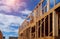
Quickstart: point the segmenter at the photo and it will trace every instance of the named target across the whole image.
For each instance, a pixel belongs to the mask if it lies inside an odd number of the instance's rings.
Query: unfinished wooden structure
[[[0,33],[0,39],[3,39],[3,36],[1,30]]]
[[[32,13],[30,14],[22,24],[19,29],[19,36],[18,39],[60,39],[60,1],[59,0],[47,0],[47,1],[46,0],[40,0],[39,4],[35,7],[35,9],[32,11]],[[53,4],[51,5],[51,4]],[[52,6],[52,5],[54,5]],[[52,1],[52,2],[51,1]],[[45,3],[46,2],[46,3]]]

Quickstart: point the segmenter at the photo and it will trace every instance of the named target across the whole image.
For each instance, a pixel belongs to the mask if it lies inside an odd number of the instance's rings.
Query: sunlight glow
[[[6,5],[10,6],[14,6],[15,5],[17,0],[6,0]]]

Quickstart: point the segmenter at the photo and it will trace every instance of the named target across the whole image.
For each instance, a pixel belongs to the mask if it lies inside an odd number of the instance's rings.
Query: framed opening
[[[56,8],[58,9],[55,9],[56,14],[58,14],[58,36],[60,36],[60,7]],[[58,1],[59,0],[57,0],[57,1]]]
[[[45,35],[48,36],[48,15],[45,20]]]
[[[60,37],[60,12],[58,15],[58,34]]]
[[[50,34],[51,32],[50,36],[52,36],[53,32],[52,34],[52,12],[50,15]]]

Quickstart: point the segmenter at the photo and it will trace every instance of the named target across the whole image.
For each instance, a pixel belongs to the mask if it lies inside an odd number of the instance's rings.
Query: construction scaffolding
[[[38,4],[32,12],[26,19],[22,24],[19,29],[19,35],[18,39],[59,39],[60,37],[60,1],[59,0],[46,0],[48,1],[44,0],[40,0],[39,4]],[[53,1],[53,7],[50,7],[51,3],[51,1]],[[45,4],[45,2],[46,2],[46,3]]]

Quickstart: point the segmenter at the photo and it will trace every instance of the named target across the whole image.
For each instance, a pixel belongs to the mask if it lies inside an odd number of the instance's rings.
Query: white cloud
[[[17,4],[13,7],[11,8],[15,11],[19,11],[19,9],[24,8],[28,7],[27,6],[26,2],[21,2],[19,3],[15,3]]]
[[[11,8],[7,6],[0,6],[0,11],[9,12],[11,12]]]
[[[25,9],[24,11],[20,11],[21,13],[26,14],[30,14],[32,11]]]
[[[14,23],[16,26],[16,24],[20,24],[25,20],[19,17],[10,15],[0,14],[0,30],[3,32],[9,32],[7,33],[11,32],[15,32],[17,34],[18,33],[18,29],[14,30],[10,28],[11,23]],[[18,2],[20,1],[16,2],[16,4],[12,6],[10,6],[5,3],[7,1],[5,0],[0,0],[0,11],[9,12],[9,13],[13,11],[11,10],[16,11],[20,11],[18,10],[22,8],[22,7],[26,8],[27,6],[26,2]],[[22,13],[27,14],[31,13],[31,11],[26,9],[23,11],[21,11]],[[15,36],[11,34],[10,36]]]
[[[0,30],[3,32],[14,32],[18,33],[18,29],[17,29],[13,31],[13,30],[9,28],[11,26],[8,26],[12,24],[11,23],[19,24],[19,25],[25,20],[20,18],[20,17],[10,15],[0,14]],[[18,26],[17,25],[17,27],[18,27]]]

